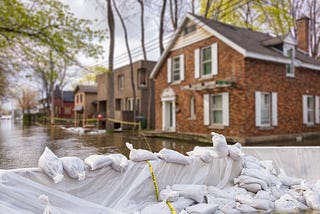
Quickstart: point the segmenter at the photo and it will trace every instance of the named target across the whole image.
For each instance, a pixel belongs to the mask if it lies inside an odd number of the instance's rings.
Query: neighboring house
[[[113,73],[107,73],[98,75],[96,79],[97,83],[98,91],[97,99],[98,103],[98,113],[105,117],[110,118],[110,111],[114,115],[114,119],[122,121],[134,121],[133,114],[134,97],[132,88],[131,79],[130,64],[122,67],[115,69]],[[133,71],[137,105],[136,114],[141,119],[142,117],[145,123],[148,119],[149,93],[151,93],[150,127],[154,127],[154,98],[152,90],[153,90],[153,82],[148,79],[156,62],[150,61],[145,61],[141,60],[133,63]],[[113,85],[109,86],[108,81],[109,75],[112,75],[113,81]],[[108,101],[113,98],[113,106],[108,110]],[[113,128],[123,128],[121,124],[115,123]]]
[[[96,86],[88,85],[77,85],[74,91],[75,96],[74,97],[74,116],[75,126],[85,127],[88,123],[89,124],[87,119],[96,119],[97,117],[97,88]]]
[[[319,98],[320,94],[320,63],[308,55],[308,23],[309,19],[305,18],[298,21],[298,45],[291,34],[280,37],[274,37],[268,34],[240,28],[203,18],[199,16],[187,14],[152,72],[151,76],[155,81],[155,95],[156,129],[168,132],[174,132],[192,134],[209,134],[213,132],[223,133],[231,141],[238,141],[242,143],[256,142],[260,140],[272,140],[294,136],[306,136],[310,133],[314,136],[320,136]]]
[[[66,118],[70,119],[73,118],[74,112],[73,114],[74,104],[74,95],[73,91],[61,91],[58,85],[55,89],[54,92],[54,117],[61,118]]]

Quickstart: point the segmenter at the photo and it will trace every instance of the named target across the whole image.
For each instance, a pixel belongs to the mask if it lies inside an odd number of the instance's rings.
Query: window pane
[[[307,111],[308,119],[308,123],[314,123],[315,119],[315,115],[314,106],[315,108],[314,102],[314,98],[313,96],[309,96],[307,99],[307,106],[308,110],[307,108],[308,113]]]
[[[222,115],[222,110],[218,110],[220,111],[213,111],[213,123],[216,124],[222,124],[223,122],[222,117],[223,113]]]
[[[203,75],[206,75],[211,74],[211,62],[207,62],[209,63],[204,63],[203,66]]]
[[[172,77],[173,81],[177,81],[180,80],[180,57],[176,57],[173,59],[173,63],[172,72],[173,70],[172,74]]]
[[[207,47],[207,48],[202,49],[202,55],[203,53],[202,57],[203,61],[211,60],[211,47]]]
[[[215,95],[217,96],[213,96],[212,102],[212,106],[214,109],[221,108],[222,108],[222,96],[220,95]]]
[[[261,98],[261,124],[270,124],[271,120],[271,116],[270,99],[271,97],[269,93],[262,93]]]

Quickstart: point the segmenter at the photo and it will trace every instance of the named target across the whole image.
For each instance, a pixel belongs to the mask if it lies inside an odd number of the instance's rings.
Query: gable
[[[194,22],[190,20],[188,20],[186,24],[183,28],[178,37],[178,38],[171,49],[171,51],[174,50],[187,46],[205,39],[210,37],[213,35],[207,31],[200,26],[198,25]],[[194,31],[187,33],[185,32],[186,28],[192,28],[194,25],[195,27]]]

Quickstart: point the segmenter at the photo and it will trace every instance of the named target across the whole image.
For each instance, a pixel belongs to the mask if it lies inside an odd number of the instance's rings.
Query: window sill
[[[200,77],[199,80],[206,80],[211,79],[215,76],[212,74],[208,74],[210,75],[205,75]]]
[[[189,117],[188,119],[189,121],[196,120],[196,117],[194,115],[193,117]]]
[[[286,74],[286,77],[289,78],[295,78],[295,75],[293,74]]]
[[[317,126],[314,124],[309,123],[311,124],[304,124],[309,128],[311,128]]]
[[[260,126],[259,129],[262,130],[272,130],[275,128],[272,126]]]
[[[210,124],[209,129],[222,129],[220,130],[224,129],[224,126],[222,125],[214,124],[216,125],[211,125]]]
[[[177,85],[181,84],[182,80],[178,80],[180,81],[175,81],[171,82],[171,85]]]

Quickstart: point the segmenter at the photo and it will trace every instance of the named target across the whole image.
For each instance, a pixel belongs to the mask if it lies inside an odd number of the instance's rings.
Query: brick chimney
[[[309,53],[309,26],[310,18],[306,17],[302,17],[296,21],[297,31],[296,30],[297,36],[297,43],[298,41],[297,47],[302,50],[308,53]]]

